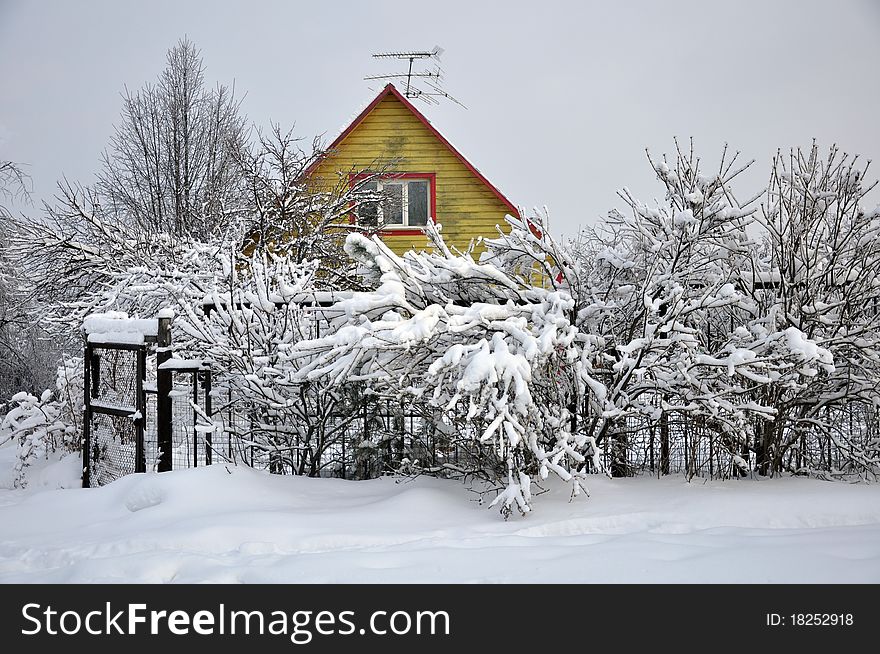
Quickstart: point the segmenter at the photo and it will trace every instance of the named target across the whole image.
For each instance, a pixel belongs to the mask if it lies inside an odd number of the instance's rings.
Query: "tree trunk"
[[[627,436],[625,431],[615,431],[611,435],[611,471],[612,477],[624,477],[631,476],[627,459]]]
[[[659,469],[661,475],[668,475],[670,470],[670,453],[669,430],[669,419],[667,411],[663,411],[660,420],[660,458]]]
[[[755,446],[756,456],[756,469],[758,473],[763,476],[767,476],[771,470],[771,463],[772,455],[771,451],[775,430],[775,425],[773,421],[763,420],[761,426],[760,433],[756,435],[756,442]]]

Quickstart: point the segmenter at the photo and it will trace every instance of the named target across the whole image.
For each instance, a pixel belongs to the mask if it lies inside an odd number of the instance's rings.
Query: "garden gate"
[[[84,460],[83,487],[101,486],[127,474],[145,471],[144,442],[144,424],[145,408],[144,385],[146,366],[146,344],[96,340],[87,342],[84,359],[85,401],[83,456]]]
[[[211,417],[211,371],[209,362],[177,359],[172,356],[171,337],[172,316],[160,313],[157,319],[130,319],[123,314],[94,314],[84,320],[83,329],[86,339],[84,361],[83,487],[95,487],[107,484],[125,475],[152,470],[160,472],[212,463],[212,453],[227,449],[228,442],[213,437],[217,429]]]

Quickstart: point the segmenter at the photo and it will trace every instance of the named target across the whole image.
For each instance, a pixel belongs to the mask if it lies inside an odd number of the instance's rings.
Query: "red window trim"
[[[429,181],[429,219],[432,224],[436,224],[436,173],[402,172],[379,174],[378,179],[420,179]],[[393,228],[382,228],[378,232],[381,236],[404,236],[416,234],[420,234],[422,226],[400,226]],[[349,184],[353,187],[355,183],[373,176],[371,173],[349,174]],[[356,214],[352,212],[349,219],[351,224],[356,224]]]

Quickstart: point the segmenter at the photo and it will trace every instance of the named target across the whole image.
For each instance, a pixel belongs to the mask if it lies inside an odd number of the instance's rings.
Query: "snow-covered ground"
[[[846,484],[794,478],[686,484],[682,478],[613,480],[598,477],[591,481],[591,497],[571,501],[561,485],[536,499],[534,513],[504,522],[497,513],[471,501],[476,496],[459,483],[432,479],[398,481],[388,478],[362,482],[272,476],[249,469],[222,465],[164,474],[132,475],[101,489],[51,488],[78,484],[79,460],[72,456],[34,473],[29,490],[0,490],[0,582],[497,582],[880,582],[880,484]],[[9,463],[10,448],[0,448],[0,465]]]

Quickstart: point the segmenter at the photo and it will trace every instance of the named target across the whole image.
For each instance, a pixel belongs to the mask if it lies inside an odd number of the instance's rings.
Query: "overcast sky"
[[[444,1],[424,4],[379,1],[330,2],[38,1],[0,0],[0,157],[27,164],[37,200],[51,196],[60,176],[89,183],[120,112],[122,87],[136,89],[160,75],[167,49],[186,34],[202,52],[209,82],[234,83],[252,123],[296,125],[299,136],[334,136],[379,87],[361,78],[393,68],[370,59],[372,52],[442,46],[446,89],[466,105],[419,106],[436,127],[518,206],[549,205],[556,234],[570,234],[621,204],[614,191],[625,185],[646,201],[661,193],[643,156],[646,146],[658,155],[671,150],[673,136],[693,138],[705,161],[715,161],[725,141],[757,163],[739,187],[741,196],[762,188],[773,151],[817,140],[869,158],[880,156],[880,2],[873,0],[593,2]]]

